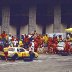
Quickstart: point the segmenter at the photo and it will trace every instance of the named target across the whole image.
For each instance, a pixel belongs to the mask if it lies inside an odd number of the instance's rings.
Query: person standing
[[[18,41],[15,39],[13,42],[14,47],[17,47]]]
[[[68,53],[70,52],[70,43],[67,41],[65,41],[65,44],[64,51]]]
[[[5,43],[5,47],[3,49],[5,57],[6,63],[8,60],[8,46],[10,45],[6,44]]]
[[[34,40],[32,40],[30,49],[28,50],[34,52]]]
[[[38,44],[35,40],[34,42],[34,51],[37,52],[38,48]]]

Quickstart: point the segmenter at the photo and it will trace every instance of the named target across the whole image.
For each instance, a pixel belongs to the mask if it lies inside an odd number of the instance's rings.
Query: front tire
[[[3,56],[1,56],[1,60],[5,60],[5,57]]]
[[[18,59],[18,55],[16,54],[14,54],[14,57],[13,55],[12,60],[17,60]]]
[[[23,60],[26,61],[33,61],[35,57],[35,54],[34,53],[30,51],[29,54],[31,55],[28,57],[24,57]]]

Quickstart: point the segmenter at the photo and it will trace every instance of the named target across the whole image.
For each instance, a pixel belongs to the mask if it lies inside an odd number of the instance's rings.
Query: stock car
[[[38,53],[34,52],[27,51],[27,50],[21,47],[9,47],[8,52],[8,59],[14,59],[14,60],[18,59],[22,59],[31,57],[32,53],[35,59],[36,58],[38,57]],[[5,59],[5,57],[4,52],[0,52],[0,55],[1,59]]]
[[[68,56],[70,54],[64,51],[65,44],[64,41],[62,41],[58,43],[57,50],[58,54],[64,56]]]

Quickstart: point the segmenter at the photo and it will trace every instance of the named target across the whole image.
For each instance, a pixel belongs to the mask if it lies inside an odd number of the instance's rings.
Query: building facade
[[[38,31],[36,32],[41,34],[50,33],[63,33],[65,32],[65,28],[67,28],[72,27],[72,11],[71,4],[72,6],[71,2],[65,2],[62,0],[63,1],[59,0],[61,1],[53,0],[46,0],[48,1],[44,0],[24,0],[26,1],[22,0],[6,0],[8,1],[2,0],[0,4],[0,33],[2,33],[2,31],[6,31],[7,33],[11,33],[12,35],[16,35],[27,34],[33,32],[34,30]]]

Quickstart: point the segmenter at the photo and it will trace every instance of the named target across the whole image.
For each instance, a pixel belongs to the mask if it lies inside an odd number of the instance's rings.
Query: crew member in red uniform
[[[5,48],[3,49],[5,56],[5,60],[8,61],[8,46],[10,45],[6,44],[5,43]]]
[[[68,41],[65,41],[65,46],[64,51],[68,53],[69,53],[70,49],[70,45]]]
[[[52,39],[53,38],[49,37],[48,44],[48,52],[51,53],[52,53]]]
[[[38,46],[38,44],[35,40],[34,45],[34,51],[37,52]]]
[[[6,38],[7,35],[5,31],[3,31],[3,33],[1,35],[2,38]]]
[[[55,54],[57,53],[57,43],[53,43],[52,46],[54,55]]]
[[[11,41],[14,41],[15,39],[15,37],[13,35]]]
[[[25,35],[24,42],[24,48],[28,50],[29,48],[30,41],[28,35]]]

